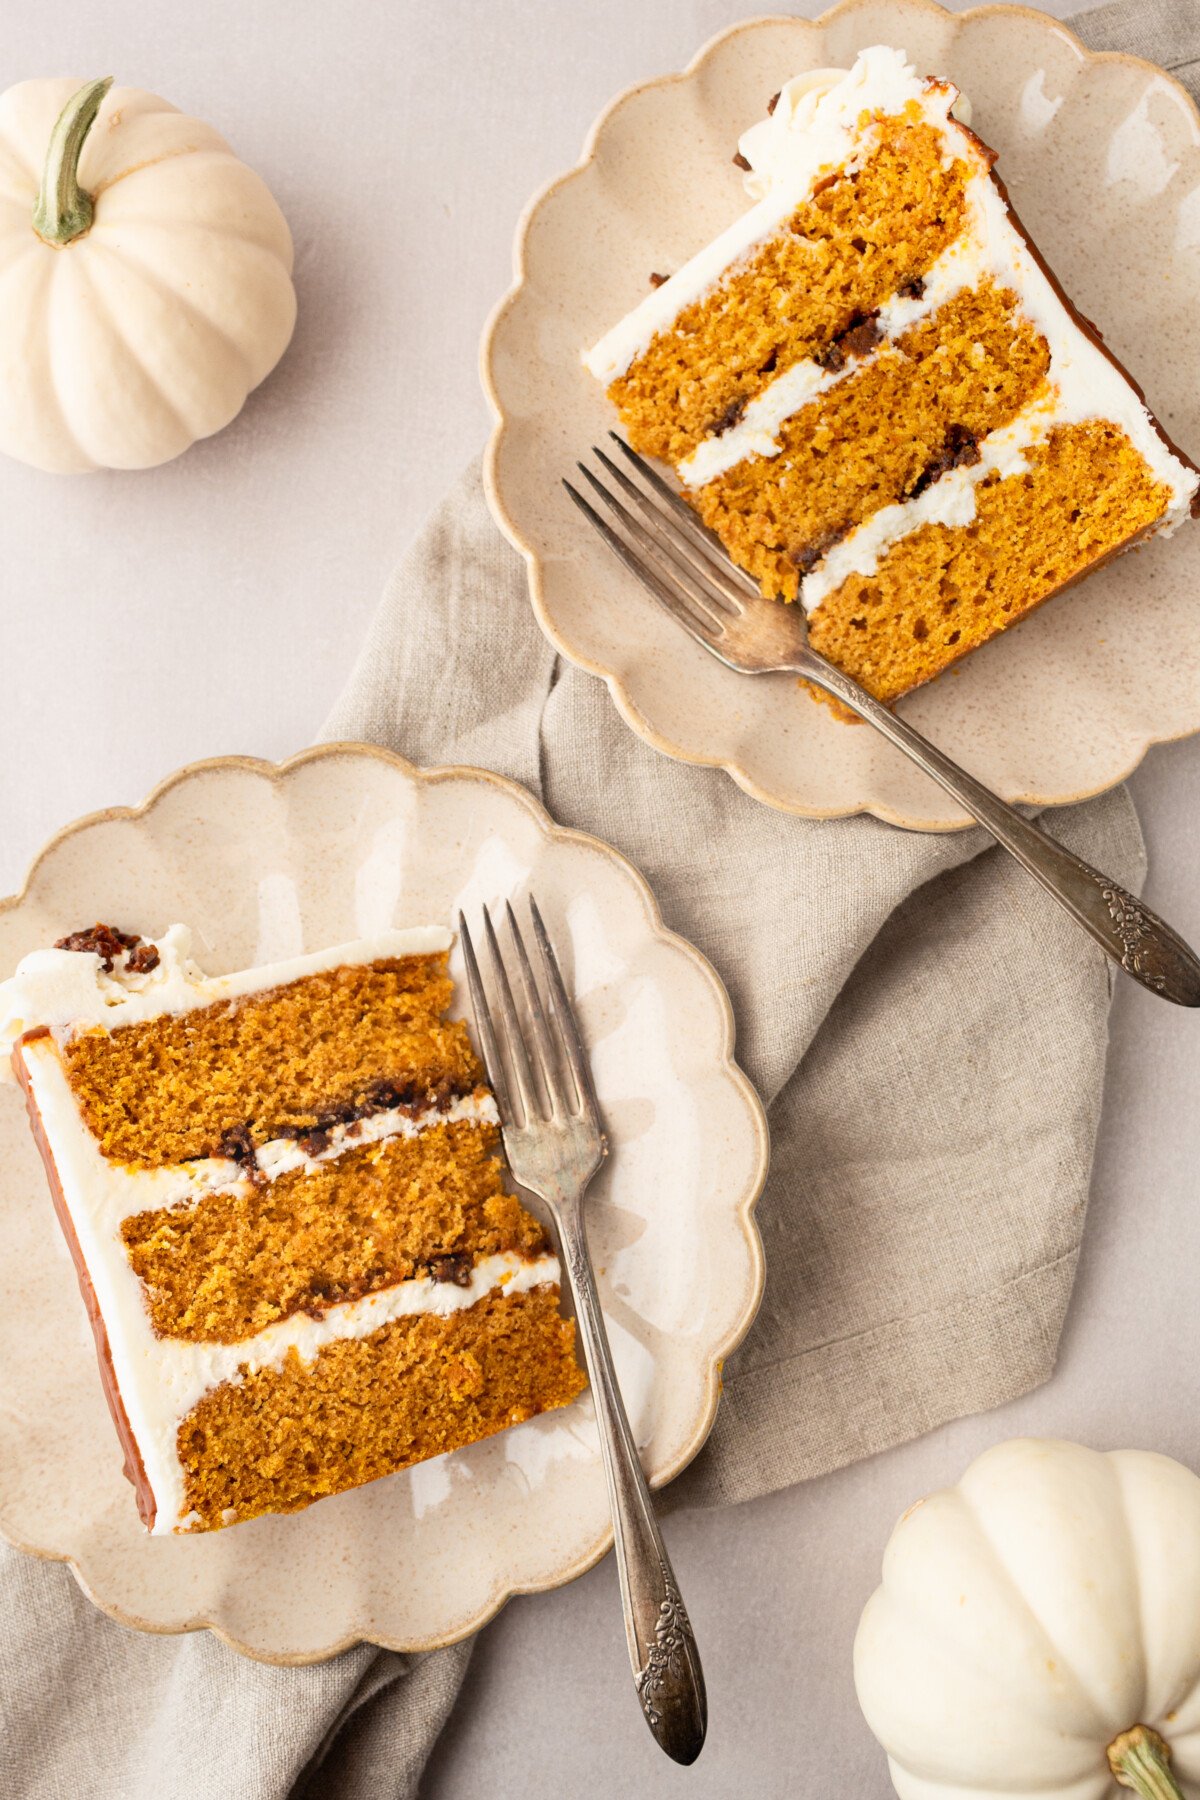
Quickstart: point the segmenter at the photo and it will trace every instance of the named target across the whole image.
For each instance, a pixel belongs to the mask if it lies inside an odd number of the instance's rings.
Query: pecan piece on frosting
[[[56,941],[54,948],[77,952],[93,952],[100,956],[105,973],[112,973],[114,962],[126,951],[133,950],[143,942],[139,934],[125,934],[106,924],[97,923],[88,930],[80,930]],[[155,962],[157,962],[157,951],[153,951]]]

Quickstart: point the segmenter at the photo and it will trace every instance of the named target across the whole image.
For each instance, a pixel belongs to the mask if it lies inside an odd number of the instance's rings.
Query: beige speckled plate
[[[883,41],[902,47],[923,71],[953,79],[972,99],[975,129],[995,148],[1015,206],[1073,298],[1144,387],[1150,404],[1176,441],[1200,458],[1200,119],[1185,91],[1153,66],[1128,57],[1088,54],[1067,29],[1032,9],[993,5],[955,16],[926,0],[847,0],[817,21],[758,18],[716,37],[683,74],[644,84],[617,99],[596,122],[580,166],[534,198],[517,231],[516,284],[494,313],[483,342],[483,379],[498,420],[485,469],[494,516],[527,561],[533,605],[548,636],[569,659],[604,678],[628,723],[660,750],[685,760],[721,765],[754,796],[788,811],[823,817],[865,811],[910,828],[940,829],[968,823],[937,788],[867,728],[840,725],[788,677],[738,678],[685,637],[610,557],[563,493],[559,481],[615,421],[602,392],[578,357],[646,293],[650,270],[674,270],[748,205],[731,158],[738,138],[786,78],[810,68],[849,65],[861,48]],[[1200,730],[1200,524],[1116,562],[901,704],[904,714],[1005,797],[1059,805],[1108,788],[1129,773],[1152,743]]]
[[[651,892],[629,862],[591,837],[558,828],[517,785],[470,768],[420,772],[388,753],[335,745],[280,766],[229,757],[181,771],[136,810],[116,809],[73,824],[41,853],[23,895],[0,906],[0,979],[30,950],[98,917],[151,935],[178,918],[192,924],[205,971],[221,973],[397,926],[452,920],[457,911],[535,890],[576,995],[614,1154],[591,1190],[589,1231],[616,1362],[650,1480],[661,1485],[695,1456],[715,1417],[721,1360],[748,1329],[761,1289],[763,1259],[751,1212],[765,1174],[768,1136],[760,1103],[732,1060],[733,1021],[722,985],[704,958],[662,926]],[[234,1647],[271,1662],[311,1662],[363,1639],[405,1651],[451,1642],[478,1627],[515,1592],[545,1590],[586,1570],[608,1549],[611,1533],[590,1399],[290,1517],[260,1519],[211,1536],[151,1539],[142,1532],[101,1391],[87,1321],[16,1088],[0,1089],[0,1532],[11,1544],[70,1564],[89,1597],[127,1625],[164,1632],[210,1626]]]

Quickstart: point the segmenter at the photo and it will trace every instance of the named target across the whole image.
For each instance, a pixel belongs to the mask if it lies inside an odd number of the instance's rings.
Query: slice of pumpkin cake
[[[823,70],[789,81],[738,147],[753,208],[652,292],[583,358],[605,384],[636,449],[673,465],[685,495],[765,595],[805,606],[812,645],[886,702],[916,687],[1124,549],[1159,531],[1170,533],[1196,508],[1200,471],[1167,439],[1131,378],[1071,305],[1008,204],[991,152],[957,115],[965,106],[953,84],[919,76],[898,49],[868,48],[850,71]]]
[[[176,924],[153,943],[99,924],[27,957],[0,990],[0,1046],[21,1085],[94,1331],[104,1385],[144,1523],[154,1534],[213,1529],[268,1512],[286,1512],[474,1441],[574,1398],[586,1383],[573,1354],[574,1325],[559,1314],[559,1267],[542,1226],[503,1188],[496,1107],[462,1022],[449,1020],[448,930],[401,930],[237,974],[208,978],[190,961],[190,932]]]

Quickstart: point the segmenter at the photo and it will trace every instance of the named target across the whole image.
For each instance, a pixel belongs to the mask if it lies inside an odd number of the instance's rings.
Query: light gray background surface
[[[344,680],[391,565],[489,428],[475,370],[479,328],[510,276],[512,228],[529,194],[572,162],[599,107],[630,82],[682,66],[709,35],[744,15],[736,0],[391,0],[195,0],[185,9],[111,0],[103,9],[0,1],[1,85],[36,75],[115,73],[212,122],[272,187],[296,235],[298,332],[282,364],[229,429],[156,472],[61,478],[0,460],[0,892],[14,889],[41,842],[64,822],[103,805],[132,802],[187,760],[233,751],[278,758],[307,745]],[[1199,1023],[1121,981],[1084,1256],[1054,1380],[1029,1398],[828,1478],[737,1509],[670,1518],[666,1533],[704,1654],[712,1705],[710,1742],[695,1770],[675,1770],[653,1747],[630,1690],[612,1561],[556,1595],[516,1600],[482,1636],[462,1699],[425,1777],[422,1800],[559,1800],[559,1796],[887,1796],[891,1784],[854,1703],[849,1658],[854,1626],[894,1518],[916,1495],[955,1477],[986,1444],[1019,1433],[1067,1435],[1099,1447],[1152,1446],[1200,1467]],[[1200,742],[1157,749],[1132,781],[1151,855],[1148,899],[1194,941],[1200,940]]]

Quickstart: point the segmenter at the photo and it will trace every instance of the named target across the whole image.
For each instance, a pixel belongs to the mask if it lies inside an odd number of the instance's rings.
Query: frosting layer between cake
[[[363,966],[379,960],[445,953],[453,940],[446,928],[427,927],[393,930],[278,962],[215,977],[205,976],[192,959],[192,931],[178,922],[153,941],[158,963],[145,974],[132,972],[125,966],[106,970],[100,953],[53,948],[36,949],[21,960],[13,976],[0,984],[0,1080],[12,1080],[8,1062],[14,1045],[24,1032],[47,1025],[58,1041],[92,1024],[109,1030],[165,1016],[173,1016],[283,986],[299,978],[349,966]]]

